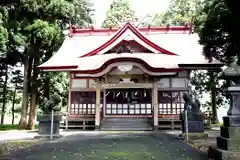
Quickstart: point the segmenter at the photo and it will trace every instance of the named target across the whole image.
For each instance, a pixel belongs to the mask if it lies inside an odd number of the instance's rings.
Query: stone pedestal
[[[204,133],[204,115],[205,114],[201,113],[188,112],[187,115],[188,119],[187,123],[188,121],[188,133]],[[186,133],[186,126],[185,113],[182,113],[180,117],[181,117],[182,123],[182,132],[185,133]]]
[[[210,146],[208,152],[209,159],[210,158],[216,160],[240,160],[240,87],[229,87],[228,91],[231,93],[232,97],[232,103],[230,107],[228,112],[228,116],[224,117],[223,118],[223,124],[225,124],[221,127],[220,134],[221,132],[220,137],[217,137],[217,146]]]
[[[37,118],[39,122],[38,129],[38,135],[40,135],[36,137],[50,137],[51,131],[51,114],[46,114],[44,115],[38,116]],[[53,120],[53,136],[57,136],[56,137],[60,136],[59,134],[60,126],[60,122],[62,118],[62,116],[58,115],[54,115]]]

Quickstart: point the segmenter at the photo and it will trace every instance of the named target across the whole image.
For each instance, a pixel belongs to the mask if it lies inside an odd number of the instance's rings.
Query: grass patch
[[[211,127],[219,127],[223,126],[223,123],[219,123],[215,124],[211,124]]]
[[[3,124],[5,125],[0,125],[0,131],[13,130],[18,130],[19,129],[19,125],[17,124],[11,125],[13,124]],[[35,125],[35,129],[38,129],[38,125]]]
[[[17,125],[6,124],[4,125],[0,125],[0,130],[4,131],[5,130],[17,130],[19,127],[19,125],[15,124]]]

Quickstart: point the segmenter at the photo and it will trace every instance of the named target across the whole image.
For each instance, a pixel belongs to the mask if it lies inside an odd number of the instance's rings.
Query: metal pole
[[[188,110],[185,110],[185,125],[186,137],[186,141],[188,141],[188,119],[187,116],[188,118],[187,111]]]
[[[104,90],[103,93],[103,108],[102,106],[103,110],[103,116],[105,116],[105,112],[106,104],[106,98],[107,94],[106,96],[106,90]]]
[[[52,142],[53,136],[53,125],[54,115],[54,111],[52,109],[51,120],[51,128],[50,139]]]
[[[65,124],[66,123],[65,129],[68,130],[68,111],[66,114]]]

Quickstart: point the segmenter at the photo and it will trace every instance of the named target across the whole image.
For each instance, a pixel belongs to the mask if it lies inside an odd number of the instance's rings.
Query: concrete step
[[[148,118],[122,118],[108,117],[103,119],[101,125],[101,130],[114,130],[118,131],[130,130],[139,131],[144,130],[142,131],[148,130],[152,130],[153,128],[151,124],[151,122],[152,120]]]
[[[102,127],[101,126],[101,130],[106,131],[151,131],[154,129],[152,127],[148,128],[125,128],[127,127],[122,128],[112,127],[114,128]]]

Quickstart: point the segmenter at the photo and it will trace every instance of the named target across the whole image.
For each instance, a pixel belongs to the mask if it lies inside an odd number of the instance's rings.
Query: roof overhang
[[[139,28],[132,26],[129,22],[119,29],[111,29],[107,30],[105,29],[99,30],[95,29],[91,29],[87,31],[83,29],[78,30],[74,29],[71,37],[66,38],[60,48],[49,60],[38,67],[43,70],[48,71],[55,71],[78,72],[82,74],[96,75],[106,71],[109,66],[113,66],[120,63],[130,63],[141,66],[144,71],[145,72],[151,75],[159,75],[163,73],[168,73],[186,69],[217,69],[224,65],[215,59],[211,63],[205,59],[202,53],[202,47],[198,42],[198,36],[193,34],[189,34],[189,27],[184,26],[176,27],[155,28],[153,27]],[[128,40],[128,36],[142,46],[153,53],[124,53],[118,54],[114,53],[104,54],[122,41]]]
[[[188,58],[186,57],[166,55],[162,54],[140,53],[134,53],[132,54],[128,53],[114,54],[109,54],[90,56],[88,57],[76,58],[70,62],[66,58],[66,65],[60,66],[40,66],[40,69],[48,71],[71,71],[82,75],[88,77],[98,77],[103,75],[109,72],[112,68],[117,66],[121,64],[130,64],[138,67],[144,72],[150,75],[161,75],[164,73],[173,73],[179,72],[185,69],[193,69],[198,67],[202,69],[211,67],[214,68],[218,68],[222,66],[222,63],[218,62],[219,61],[214,61],[210,63],[205,59],[196,58],[191,60],[191,64],[188,63]],[[71,66],[67,65],[71,63]]]

